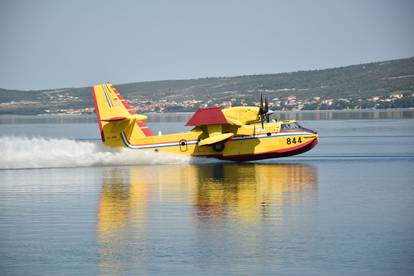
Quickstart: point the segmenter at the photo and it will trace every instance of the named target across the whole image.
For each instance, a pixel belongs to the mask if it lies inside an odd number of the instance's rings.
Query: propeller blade
[[[262,111],[263,109],[263,97],[261,92],[260,103],[260,107]]]
[[[260,117],[262,129],[264,129],[264,116],[263,113]]]
[[[264,122],[265,116],[264,116],[266,112],[265,111],[263,107],[263,96],[261,92],[260,100],[260,104],[259,113],[262,129],[264,128]]]
[[[265,99],[265,104],[263,113],[265,114],[266,122],[268,123],[270,122],[269,115],[267,114],[269,110],[268,106],[268,102],[266,96]]]

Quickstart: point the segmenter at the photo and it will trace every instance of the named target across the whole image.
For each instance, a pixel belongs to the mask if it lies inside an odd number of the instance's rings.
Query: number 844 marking
[[[286,140],[286,142],[288,145],[293,144],[302,143],[302,141],[301,137],[298,137],[296,140],[296,137],[290,138],[289,136]]]

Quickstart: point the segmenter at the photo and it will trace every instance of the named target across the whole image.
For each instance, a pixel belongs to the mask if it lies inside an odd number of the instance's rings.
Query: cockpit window
[[[285,123],[281,124],[281,130],[293,130],[300,129],[301,127],[300,125],[295,122],[291,123]]]

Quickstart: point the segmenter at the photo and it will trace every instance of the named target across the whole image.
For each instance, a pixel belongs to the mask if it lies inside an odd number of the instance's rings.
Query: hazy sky
[[[300,70],[317,69],[414,56],[414,1],[394,0],[384,1],[380,0],[272,1],[194,1],[100,1],[36,1],[0,0],[0,88],[37,89],[86,86],[105,81],[116,83],[171,79],[179,79],[283,72]]]

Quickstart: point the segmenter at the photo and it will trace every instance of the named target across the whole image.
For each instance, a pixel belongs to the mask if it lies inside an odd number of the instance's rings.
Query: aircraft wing
[[[201,146],[209,145],[213,145],[222,142],[224,142],[232,138],[235,135],[232,133],[223,133],[225,134],[220,134],[213,136],[207,138],[200,141],[199,144]]]
[[[235,125],[241,127],[243,124],[234,119],[230,119],[226,117],[222,111],[217,107],[209,107],[207,108],[201,108],[197,110],[194,114],[189,120],[186,125],[189,126],[194,126],[198,127],[203,130],[204,134],[209,137],[202,139],[198,144],[201,146],[213,145],[219,143],[223,143],[228,140],[232,138],[236,133],[223,133],[223,125]]]

